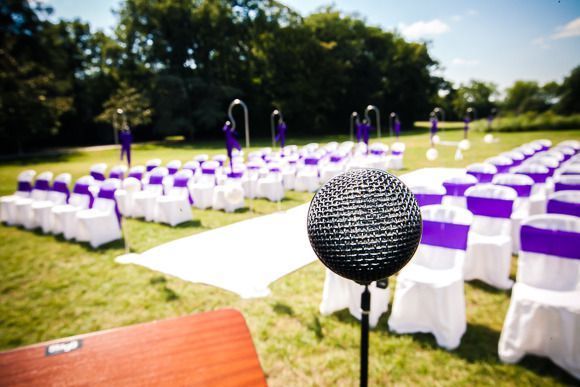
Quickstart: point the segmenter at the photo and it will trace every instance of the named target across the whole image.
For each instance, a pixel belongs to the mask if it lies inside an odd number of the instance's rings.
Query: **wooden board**
[[[87,334],[38,344],[0,353],[0,385],[48,385],[71,386],[76,385],[139,386],[181,385],[226,386],[266,386],[265,379],[247,326],[241,313],[235,310],[226,309]]]

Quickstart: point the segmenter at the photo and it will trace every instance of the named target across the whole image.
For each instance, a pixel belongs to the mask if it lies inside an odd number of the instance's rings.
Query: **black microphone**
[[[374,169],[354,169],[333,178],[318,190],[310,204],[307,220],[307,228],[310,242],[314,251],[323,264],[336,274],[366,286],[361,298],[362,319],[361,346],[361,386],[367,386],[368,350],[368,315],[370,307],[370,294],[367,287],[371,282],[385,279],[402,269],[413,256],[421,239],[422,223],[420,209],[412,192],[396,177],[382,170]]]

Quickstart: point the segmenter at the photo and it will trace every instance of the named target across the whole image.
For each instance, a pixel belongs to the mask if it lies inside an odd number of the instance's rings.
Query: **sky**
[[[332,2],[321,0],[281,0],[287,5],[305,16],[321,7],[333,4],[335,8],[348,14],[355,13],[372,25],[379,26],[386,30],[396,30],[408,40],[429,42],[430,52],[442,67],[442,75],[457,85],[473,79],[494,82],[503,90],[517,80],[535,80],[543,84],[553,80],[560,82],[575,67],[580,64],[580,0],[411,0],[336,0]],[[118,7],[119,0],[43,0],[54,7],[53,18],[79,18],[90,23],[94,27],[110,32],[117,19],[111,11]]]

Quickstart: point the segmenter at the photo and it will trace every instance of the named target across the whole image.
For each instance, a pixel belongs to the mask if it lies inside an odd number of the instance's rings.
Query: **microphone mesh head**
[[[422,225],[420,209],[412,192],[396,177],[384,171],[376,169],[353,169],[332,179],[318,190],[309,207],[307,227],[310,242],[314,251],[325,266],[340,276],[365,284],[388,277],[397,272],[412,258],[421,239]]]

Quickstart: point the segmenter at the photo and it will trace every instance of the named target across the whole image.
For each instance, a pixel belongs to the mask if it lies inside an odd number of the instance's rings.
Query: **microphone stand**
[[[364,290],[361,296],[361,342],[360,365],[360,387],[368,387],[368,360],[369,338],[369,322],[370,304],[371,296],[367,285],[366,284]]]

